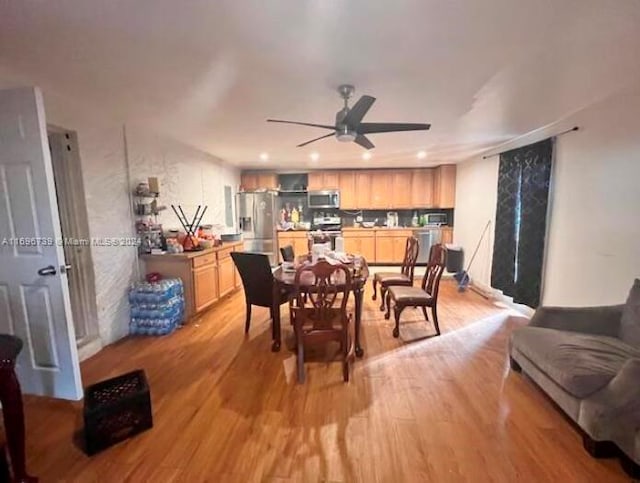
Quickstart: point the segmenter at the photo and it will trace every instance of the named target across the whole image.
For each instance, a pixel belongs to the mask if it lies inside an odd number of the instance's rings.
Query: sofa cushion
[[[625,305],[623,311],[620,328],[620,339],[621,339],[628,344],[640,350],[640,279],[636,279],[630,291]]]
[[[551,379],[575,397],[582,399],[604,387],[616,375],[627,359],[640,356],[640,351],[626,344],[618,338],[537,327],[524,327],[515,330],[511,338],[512,346],[525,356]]]

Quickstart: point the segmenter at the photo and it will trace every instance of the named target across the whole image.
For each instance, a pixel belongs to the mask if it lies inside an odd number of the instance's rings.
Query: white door
[[[82,397],[82,387],[70,303],[63,247],[59,245],[61,233],[52,167],[48,144],[43,99],[39,89],[30,87],[0,91],[0,333],[14,334],[22,339],[24,346],[18,360],[17,372],[24,393],[78,400]]]

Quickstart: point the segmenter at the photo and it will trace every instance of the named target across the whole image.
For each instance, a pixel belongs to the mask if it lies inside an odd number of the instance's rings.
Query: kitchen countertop
[[[227,249],[231,247],[242,246],[244,242],[242,241],[236,241],[234,242],[225,242],[221,245],[216,247],[203,249],[204,250],[197,251],[178,253],[168,253],[156,255],[152,254],[142,254],[141,257],[143,259],[160,258],[177,259],[190,259],[196,257],[215,253],[221,250]]]

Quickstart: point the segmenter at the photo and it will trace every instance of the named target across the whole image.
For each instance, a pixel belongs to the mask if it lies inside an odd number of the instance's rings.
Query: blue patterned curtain
[[[547,220],[547,211],[553,154],[553,142],[551,138],[537,143],[500,154],[498,190],[491,283],[493,287],[501,290],[515,301],[535,308],[540,304],[542,274]]]

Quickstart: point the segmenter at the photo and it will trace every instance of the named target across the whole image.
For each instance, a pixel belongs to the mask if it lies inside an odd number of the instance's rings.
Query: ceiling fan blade
[[[334,133],[330,133],[325,135],[324,135],[314,139],[308,141],[301,144],[297,145],[297,147],[302,147],[314,142],[325,138],[330,137],[335,135]]]
[[[355,139],[354,142],[355,142],[366,149],[369,150],[375,147],[373,143],[365,136],[361,134],[358,134]]]
[[[363,95],[352,107],[344,118],[342,122],[347,125],[355,127],[361,122],[363,118],[376,100],[376,98],[367,95]]]
[[[326,129],[330,129],[335,131],[335,126],[325,125],[320,124],[308,123],[292,121],[283,120],[271,119],[267,119],[267,122],[282,123],[298,125],[306,126],[323,128]]]
[[[381,133],[390,132],[425,130],[429,129],[431,125],[430,124],[416,123],[361,123],[357,128],[357,132],[361,134]]]

